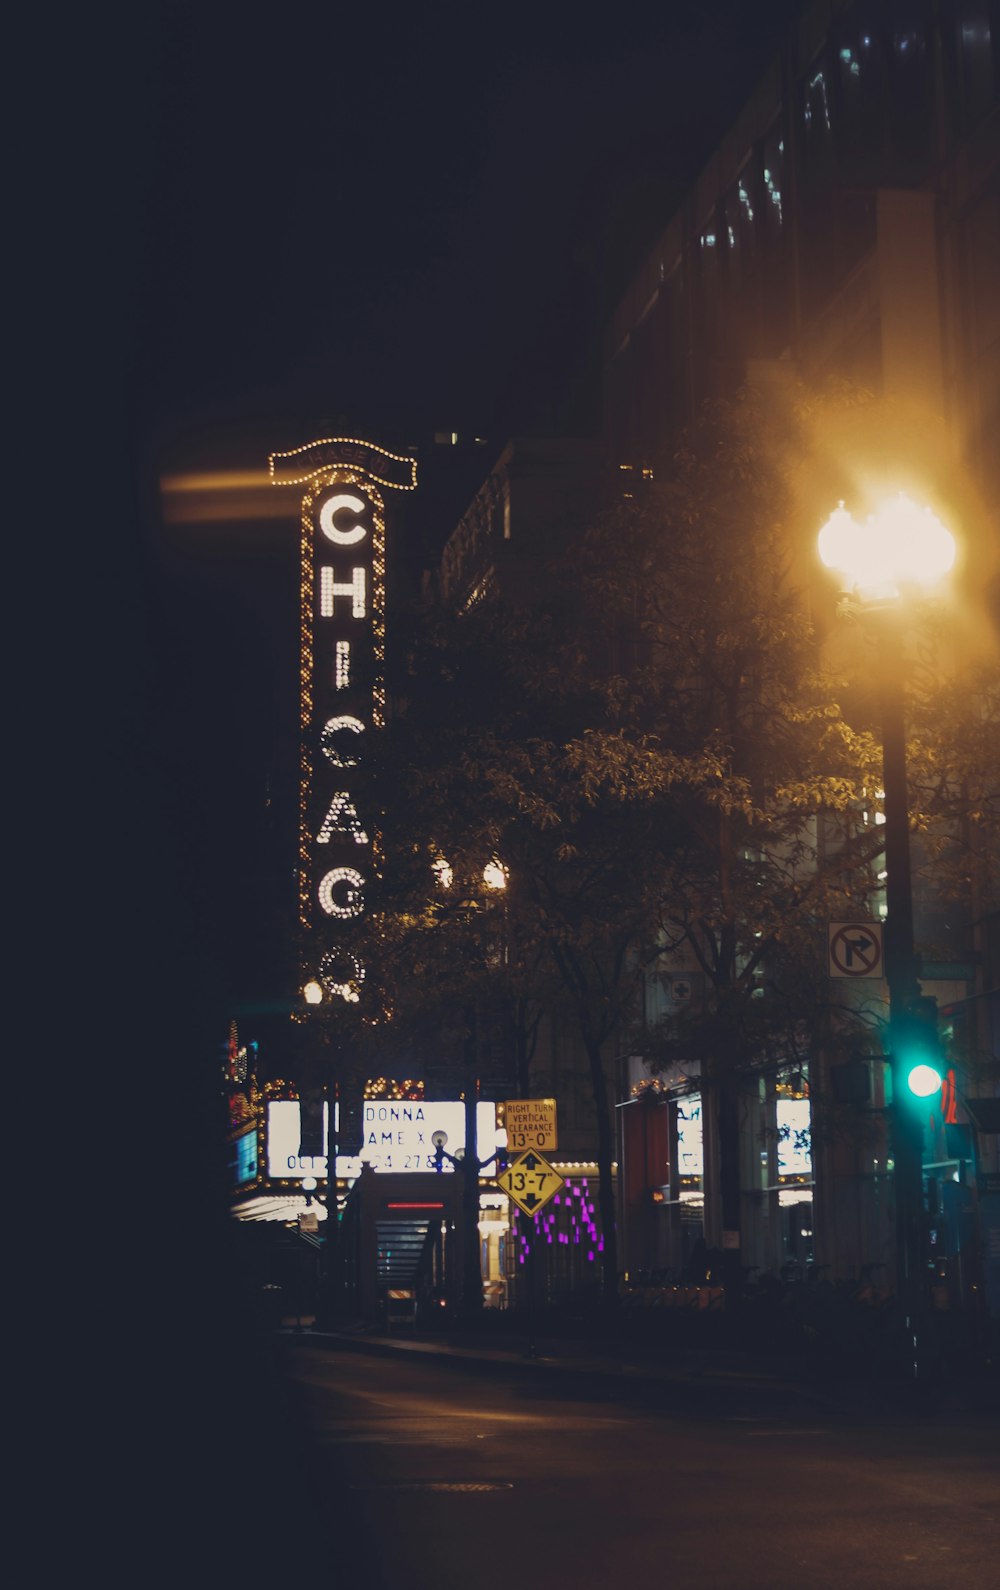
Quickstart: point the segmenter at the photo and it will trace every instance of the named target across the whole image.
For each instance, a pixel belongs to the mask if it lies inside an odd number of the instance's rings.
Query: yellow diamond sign
[[[564,1178],[539,1154],[530,1150],[519,1155],[497,1179],[497,1183],[512,1199],[525,1214],[535,1215],[564,1184]]]

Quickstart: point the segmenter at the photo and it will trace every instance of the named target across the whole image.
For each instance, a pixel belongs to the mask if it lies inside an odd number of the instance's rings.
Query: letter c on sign
[[[356,516],[364,512],[366,504],[362,498],[348,494],[339,494],[329,498],[323,503],[319,517],[320,528],[324,536],[336,545],[345,546],[357,543],[365,538],[368,532],[366,527],[355,522],[349,529],[340,529],[334,522],[335,515],[341,511],[348,511]]]
[[[344,754],[337,747],[336,736],[345,730],[358,735],[364,731],[364,723],[349,714],[330,718],[323,727],[320,737],[321,750],[333,767],[341,769],[358,765],[358,757]]]

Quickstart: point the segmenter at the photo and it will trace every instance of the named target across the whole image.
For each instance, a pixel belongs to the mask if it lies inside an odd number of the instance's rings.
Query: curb
[[[430,1362],[460,1371],[488,1370],[506,1378],[528,1376],[546,1380],[550,1387],[583,1399],[596,1396],[644,1403],[681,1412],[699,1412],[733,1419],[736,1409],[754,1408],[758,1415],[786,1416],[792,1413],[847,1419],[893,1416],[910,1419],[995,1418],[1000,1414],[1000,1388],[992,1384],[941,1383],[917,1386],[903,1382],[879,1381],[803,1382],[764,1371],[742,1370],[706,1363],[683,1370],[638,1365],[518,1354],[500,1349],[425,1341],[285,1327],[275,1333],[277,1338],[316,1348]]]
[[[582,1397],[595,1395],[669,1405],[679,1411],[704,1410],[706,1403],[724,1401],[730,1405],[765,1399],[787,1413],[790,1403],[805,1413],[837,1413],[837,1395],[766,1373],[745,1372],[708,1365],[684,1372],[651,1369],[642,1365],[560,1359],[544,1355],[530,1357],[493,1349],[305,1330],[300,1333],[291,1328],[277,1334],[298,1344],[377,1356],[418,1359],[458,1370],[489,1370],[507,1377],[546,1377],[552,1385]]]

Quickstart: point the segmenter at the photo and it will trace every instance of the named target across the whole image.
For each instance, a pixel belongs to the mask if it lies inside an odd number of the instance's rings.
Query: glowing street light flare
[[[432,869],[440,885],[446,889],[451,887],[454,878],[453,869],[444,857],[437,857],[432,864]]]
[[[894,599],[906,585],[932,586],[954,567],[957,546],[953,535],[929,507],[920,507],[902,491],[886,502],[860,526],[841,502],[818,534],[818,551],[823,564],[843,575],[851,588],[871,598]]]

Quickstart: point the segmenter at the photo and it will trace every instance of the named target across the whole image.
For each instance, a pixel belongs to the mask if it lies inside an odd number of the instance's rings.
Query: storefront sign
[[[465,1104],[460,1101],[368,1101],[364,1102],[362,1116],[363,1145],[358,1156],[337,1155],[337,1176],[349,1180],[357,1177],[365,1163],[378,1173],[436,1171],[437,1165],[432,1136],[437,1130],[447,1133],[447,1153],[454,1155],[465,1148]],[[326,1177],[326,1154],[300,1155],[300,1121],[298,1101],[270,1101],[267,1106],[267,1175],[271,1180],[300,1179],[307,1176]],[[477,1149],[479,1160],[488,1160],[499,1145],[493,1103],[477,1104]],[[453,1174],[453,1167],[446,1159],[441,1174]],[[324,1143],[328,1116],[324,1109]]]
[[[232,1146],[234,1179],[237,1187],[241,1187],[254,1180],[257,1175],[257,1132],[255,1127],[237,1139]]]

